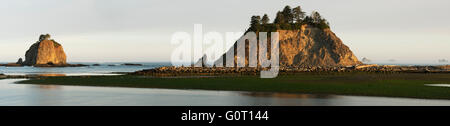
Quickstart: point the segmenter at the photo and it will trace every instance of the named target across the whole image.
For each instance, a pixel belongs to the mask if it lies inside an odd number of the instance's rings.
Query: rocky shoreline
[[[38,78],[43,76],[35,75],[10,75],[0,74],[0,79],[23,79],[34,78]]]
[[[406,66],[384,65],[369,64],[367,65],[363,65],[332,67],[324,67],[316,66],[308,67],[286,66],[280,67],[279,72],[281,74],[285,74],[305,72],[390,72],[421,73],[450,73],[450,65],[436,66]],[[171,76],[194,75],[248,75],[258,75],[261,70],[268,70],[268,68],[252,68],[248,67],[242,68],[236,68],[232,67],[228,68],[224,67],[184,67],[166,66],[152,69],[148,69],[134,72],[128,75],[136,75],[159,76]]]

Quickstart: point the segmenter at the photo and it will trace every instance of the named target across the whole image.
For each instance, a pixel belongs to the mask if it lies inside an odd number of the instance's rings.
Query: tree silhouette
[[[321,14],[316,11],[313,11],[311,15],[313,22],[314,23],[320,23],[322,19],[322,16],[320,15]]]
[[[286,22],[283,23],[293,23],[293,20],[294,16],[292,12],[292,10],[290,6],[286,6],[283,10],[282,12],[283,16],[284,17]]]
[[[293,14],[294,21],[296,21],[296,23],[301,23],[302,21],[305,17],[305,12],[303,12],[300,6],[293,8],[292,12]]]
[[[284,15],[279,11],[278,13],[277,11],[276,17],[274,21],[275,24],[282,24],[286,22],[285,19]]]
[[[298,6],[292,9],[291,8],[290,6],[285,6],[282,11],[278,11],[274,20],[272,24],[269,23],[270,20],[267,14],[264,14],[262,18],[259,16],[252,16],[251,18],[249,31],[275,31],[279,29],[289,30],[293,30],[300,29],[302,25],[308,24],[307,25],[323,29],[329,28],[329,22],[321,16],[321,14],[316,11],[312,11],[311,15],[307,16],[305,12],[303,12],[300,6]]]
[[[261,20],[261,23],[264,24],[268,24],[270,20],[267,14],[264,14]]]
[[[259,28],[261,24],[261,17],[259,16],[255,16],[255,15],[251,17],[250,26],[250,30],[255,31],[257,31]]]
[[[311,15],[312,21],[313,24],[322,29],[329,28],[329,22],[325,19],[323,19],[321,15],[317,11],[313,11]]]
[[[250,21],[251,25],[251,26],[255,26],[261,24],[260,20],[261,22],[261,17],[259,16],[252,16],[251,19],[251,23]]]

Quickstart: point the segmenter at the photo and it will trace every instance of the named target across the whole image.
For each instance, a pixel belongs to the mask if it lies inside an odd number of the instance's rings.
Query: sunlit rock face
[[[280,39],[280,64],[283,65],[315,66],[345,66],[361,64],[351,50],[329,29],[322,29],[311,27],[307,25],[303,25],[300,30],[279,30]]]
[[[38,41],[31,46],[27,51],[25,55],[25,60],[24,65],[44,65],[42,64],[51,65],[63,65],[67,64],[66,61],[66,55],[63,49],[62,45],[61,45],[53,40],[50,39],[50,35],[46,34],[47,35],[42,35],[39,37],[39,41]]]
[[[279,44],[280,42],[279,51],[279,58],[280,66],[351,66],[355,65],[362,64],[356,57],[353,53],[329,28],[325,29],[321,29],[308,25],[303,25],[297,30],[276,30],[279,34]],[[245,63],[248,67],[249,46],[247,42],[244,47],[237,47],[236,42],[232,48],[226,53],[221,56],[215,63],[215,64],[223,62],[225,66],[226,54],[233,54],[233,53],[229,53],[234,47],[234,51],[240,48],[245,48],[246,54]],[[235,64],[238,56],[234,52],[234,58]],[[268,42],[268,51],[270,54],[270,42]],[[258,54],[261,52],[257,52]]]

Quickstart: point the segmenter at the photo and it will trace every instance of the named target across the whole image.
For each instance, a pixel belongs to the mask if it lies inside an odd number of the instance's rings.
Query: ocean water
[[[142,64],[142,66],[131,66],[121,65],[126,62],[114,62],[106,63],[84,62],[73,62],[70,64],[84,64],[90,66],[78,67],[34,67],[30,66],[20,67],[10,67],[0,66],[0,73],[7,75],[64,75],[68,76],[87,75],[118,75],[112,72],[132,72],[145,69],[149,69],[157,67],[172,65],[167,62],[127,62],[125,63]],[[100,66],[93,66],[93,64],[100,64]]]
[[[450,100],[435,100],[423,99],[401,98],[375,97],[361,96],[325,95],[304,94],[290,93],[273,93],[251,92],[229,91],[186,90],[143,88],[102,87],[82,86],[37,85],[29,84],[15,84],[14,82],[23,80],[25,79],[4,79],[0,81],[0,106],[119,106],[123,105],[128,106],[446,106],[450,105]]]
[[[101,87],[79,86],[42,85],[24,84],[16,84],[15,82],[26,79],[2,79],[0,82],[0,106],[71,106],[75,105],[80,106],[116,106],[120,105],[143,106],[150,106],[154,105],[161,106],[237,106],[319,106],[371,106],[375,105],[390,106],[406,106],[410,105],[419,106],[445,106],[450,105],[450,100],[434,100],[422,99],[400,98],[374,97],[358,96],[326,95],[300,94],[272,93],[245,92],[231,91],[184,90],[144,88]],[[97,63],[81,63],[91,66],[81,67],[46,68],[32,67],[0,67],[0,72],[9,75],[58,74],[62,74],[67,76],[88,75],[116,75],[111,72],[133,72],[139,70],[171,65],[170,63],[137,63],[143,66],[126,66],[117,63],[98,63],[101,66],[92,66]],[[444,89],[449,87],[440,87]]]

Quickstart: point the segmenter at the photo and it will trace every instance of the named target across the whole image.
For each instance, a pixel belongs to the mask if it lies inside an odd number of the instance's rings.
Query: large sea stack
[[[47,35],[40,35],[39,40],[30,47],[26,52],[25,56],[25,60],[22,65],[65,65],[67,64],[66,59],[66,55],[63,49],[62,45],[51,39],[49,34],[45,34]]]
[[[286,6],[282,11],[278,11],[274,20],[273,23],[269,23],[269,18],[266,13],[262,16],[255,15],[251,17],[250,26],[247,30],[247,32],[255,32],[257,37],[259,37],[259,32],[279,32],[279,62],[280,66],[293,66],[302,67],[325,66],[352,66],[362,64],[353,53],[330,29],[329,22],[318,13],[319,12],[314,11],[308,16],[302,11],[300,6],[291,9],[291,6]],[[249,47],[248,41],[244,43],[245,47],[241,46],[237,47],[237,42],[220,58],[215,63],[215,64],[226,61],[226,54],[233,54],[229,51],[244,50],[241,48],[245,48],[245,64],[248,65]],[[259,52],[259,41],[257,41],[256,47],[251,47],[257,49]],[[237,53],[234,53],[234,57],[235,65],[237,60]],[[267,46],[270,47],[271,42],[267,40]],[[271,53],[270,48],[267,48],[268,52]],[[257,38],[258,40],[266,38]],[[261,53],[257,52],[257,56]]]
[[[352,66],[362,64],[356,57],[350,49],[328,28],[322,29],[308,24],[304,24],[293,30],[276,30],[279,34],[279,44],[280,42],[279,50],[280,66],[299,66],[303,67],[318,66]],[[245,45],[246,58],[245,64],[248,65],[248,52],[249,46],[247,42]],[[215,62],[224,62],[224,66],[226,58],[226,53]],[[236,47],[236,42],[233,47],[235,51],[236,49],[242,47]],[[235,63],[237,59],[236,53],[234,53]],[[269,40],[267,45],[271,45],[270,44]],[[232,51],[231,49],[228,51]]]
[[[280,46],[280,64],[283,65],[311,66],[349,66],[354,65],[361,64],[353,53],[329,28],[325,29],[322,29],[308,25],[302,25],[299,30],[278,30],[279,34]]]

